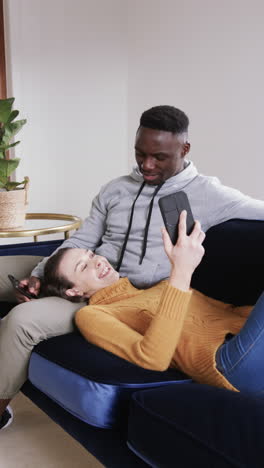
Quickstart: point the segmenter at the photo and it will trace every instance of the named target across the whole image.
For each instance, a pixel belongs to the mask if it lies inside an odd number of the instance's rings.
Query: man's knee
[[[85,305],[85,303],[75,304],[57,297],[48,297],[19,304],[11,310],[5,320],[9,322],[9,326],[16,327],[22,326],[24,327],[28,326],[43,329],[47,329],[48,333],[56,332],[56,328],[65,326],[67,330],[69,323],[73,322],[74,315],[77,310]]]
[[[29,304],[25,302],[26,303],[19,304],[14,307],[5,318],[4,320],[10,327],[11,325],[14,327],[27,320],[29,315],[31,311],[31,307],[28,307]]]
[[[33,319],[32,312],[30,307],[28,307],[28,303],[24,303],[16,306],[12,309],[6,317],[2,320],[1,327],[1,336],[2,340],[6,340],[10,343],[19,343],[24,346],[31,348],[34,344],[39,342],[41,338],[42,334],[42,330],[39,330],[38,336],[33,336],[32,330],[33,324]]]
[[[74,319],[75,311],[84,305],[83,303],[79,304],[74,304],[68,301],[58,298],[52,297],[48,297],[20,304],[14,307],[5,318],[3,324],[10,335],[15,336],[19,336],[23,343],[26,339],[27,344],[35,344],[44,339],[70,332],[74,330]]]
[[[18,337],[24,342],[24,336],[29,338],[32,334],[30,331],[32,327],[34,322],[34,318],[36,315],[35,307],[30,303],[25,302],[14,307],[4,319],[2,323],[3,327],[3,333],[10,335],[10,339]],[[40,329],[40,335],[42,332]]]
[[[31,300],[30,302],[25,302],[17,305],[10,311],[9,316],[12,317],[12,316],[17,320],[27,321],[38,320],[48,317],[52,320],[52,317],[58,317],[65,318],[68,316],[74,315],[75,311],[87,304],[83,303],[72,303],[61,298],[55,297],[46,297],[35,300]]]

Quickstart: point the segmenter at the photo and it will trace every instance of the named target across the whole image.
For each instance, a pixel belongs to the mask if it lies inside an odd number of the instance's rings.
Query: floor
[[[104,466],[100,463],[81,446],[22,394],[20,392],[12,403],[12,408],[14,412],[14,421],[8,428],[1,432],[0,439],[0,468],[100,468]]]

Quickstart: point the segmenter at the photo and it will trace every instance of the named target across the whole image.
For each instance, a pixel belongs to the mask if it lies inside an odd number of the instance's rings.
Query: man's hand
[[[184,209],[180,216],[178,230],[178,239],[175,247],[172,243],[166,229],[162,230],[164,249],[171,263],[171,269],[170,282],[173,286],[186,291],[189,289],[192,275],[194,271],[201,261],[204,254],[204,249],[201,243],[204,241],[205,235],[201,228],[200,222],[196,220],[193,230],[189,236],[186,233],[186,221],[187,213]]]
[[[39,295],[40,290],[41,282],[39,278],[34,276],[30,276],[32,277],[26,278],[21,280],[19,284],[20,287],[37,296]],[[17,291],[15,293],[17,301],[20,303],[25,302],[30,302],[28,301],[32,300],[22,294],[24,293]]]

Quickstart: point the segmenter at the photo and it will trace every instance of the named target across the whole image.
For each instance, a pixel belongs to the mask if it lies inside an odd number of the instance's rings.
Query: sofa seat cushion
[[[128,446],[149,465],[162,468],[174,468],[178,466],[182,468],[192,468],[196,466],[220,468],[229,468],[233,467],[246,468],[260,468],[264,466],[263,455],[264,409],[264,401],[226,390],[194,383],[190,385],[173,385],[166,387],[136,392],[132,397],[128,428]]]
[[[45,340],[35,347],[30,360],[29,371],[29,379],[32,384],[73,415],[92,425],[103,428],[110,428],[122,424],[127,418],[130,395],[137,390],[175,383],[192,382],[189,378],[183,374],[174,370],[169,370],[164,372],[150,371],[132,364],[87,342],[80,334],[76,332]]]

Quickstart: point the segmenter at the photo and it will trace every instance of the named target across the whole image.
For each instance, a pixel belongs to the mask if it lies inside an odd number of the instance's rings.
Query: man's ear
[[[65,292],[67,296],[71,297],[78,296],[83,296],[83,292],[75,288],[70,288],[72,289],[67,289]]]
[[[183,157],[184,157],[189,153],[191,146],[189,142],[187,140],[183,145]]]

